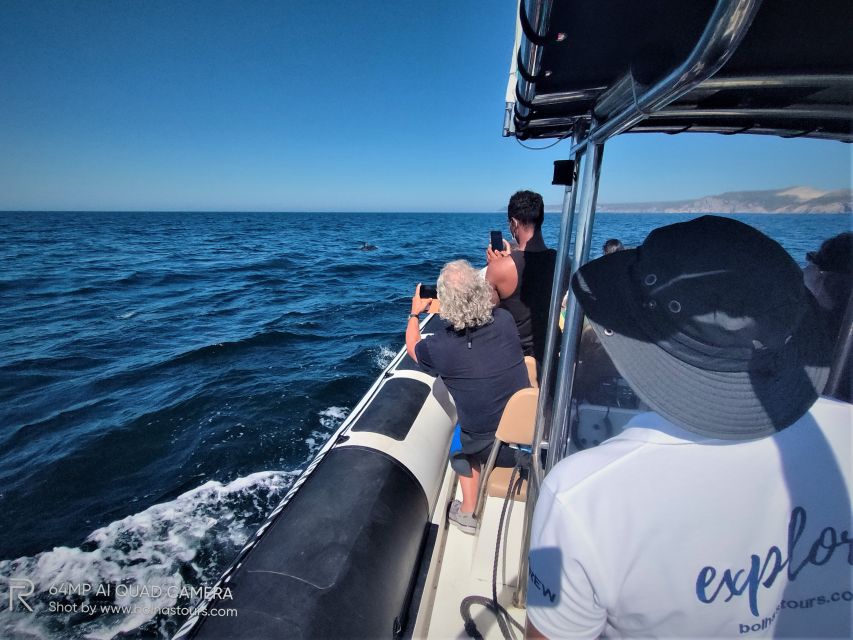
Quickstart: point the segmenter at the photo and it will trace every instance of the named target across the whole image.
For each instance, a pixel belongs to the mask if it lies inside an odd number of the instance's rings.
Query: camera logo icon
[[[14,611],[18,603],[22,604],[28,611],[33,612],[33,608],[27,603],[26,597],[31,596],[34,592],[35,588],[33,582],[26,578],[9,578],[9,611]]]

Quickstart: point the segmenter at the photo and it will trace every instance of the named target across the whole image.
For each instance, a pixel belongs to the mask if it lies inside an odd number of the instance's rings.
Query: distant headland
[[[797,186],[783,189],[773,190],[729,192],[690,200],[618,203],[598,203],[597,210],[601,212],[628,213],[818,213],[853,213],[853,190],[849,189],[825,191],[806,186]],[[561,211],[561,205],[548,205],[545,210],[554,211]]]

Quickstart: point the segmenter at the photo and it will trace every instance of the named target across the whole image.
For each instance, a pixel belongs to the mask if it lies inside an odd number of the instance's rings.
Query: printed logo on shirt
[[[552,603],[555,603],[556,597],[557,594],[551,591],[535,574],[532,569],[529,569],[529,575],[530,583],[548,600]]]
[[[774,623],[780,611],[784,609],[808,609],[814,606],[821,606],[836,603],[853,601],[853,592],[849,591],[839,591],[828,595],[824,595],[796,600],[782,600],[777,607],[772,616],[765,617],[759,622],[748,622],[739,624],[739,634],[742,635],[753,632],[763,631],[771,627]]]
[[[528,573],[529,577],[529,602],[535,606],[546,607],[555,607],[560,605],[560,592],[562,569],[562,551],[556,547],[541,547],[530,550],[529,557]]]
[[[790,516],[787,535],[787,550],[785,556],[777,546],[771,546],[763,558],[756,554],[751,554],[748,567],[734,569],[728,568],[721,572],[715,566],[705,566],[699,573],[696,580],[696,595],[700,602],[710,604],[722,595],[724,603],[746,594],[751,612],[755,618],[759,617],[758,597],[761,588],[769,589],[784,570],[789,581],[795,581],[802,571],[811,565],[816,567],[827,564],[839,548],[846,546],[847,563],[853,565],[853,543],[847,530],[838,530],[830,526],[825,527],[812,542],[802,540],[807,520],[806,508],[795,507]],[[811,599],[817,602],[826,595]],[[751,632],[753,625],[740,625],[748,626]]]

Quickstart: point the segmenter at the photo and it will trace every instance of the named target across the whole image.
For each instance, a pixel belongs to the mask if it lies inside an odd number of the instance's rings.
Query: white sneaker
[[[455,499],[451,504],[448,513],[448,519],[462,531],[467,534],[476,534],[477,522],[474,516],[473,512],[460,512],[461,502]]]

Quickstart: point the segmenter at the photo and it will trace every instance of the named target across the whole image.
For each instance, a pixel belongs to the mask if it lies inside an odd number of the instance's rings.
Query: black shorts
[[[467,477],[472,477],[472,466],[482,468],[487,462],[491,452],[494,441],[487,445],[483,448],[472,452],[466,452],[463,446],[463,450],[454,452],[451,456],[451,466],[458,474]],[[495,465],[497,467],[513,467],[516,463],[516,459],[515,450],[503,444],[499,450]]]

